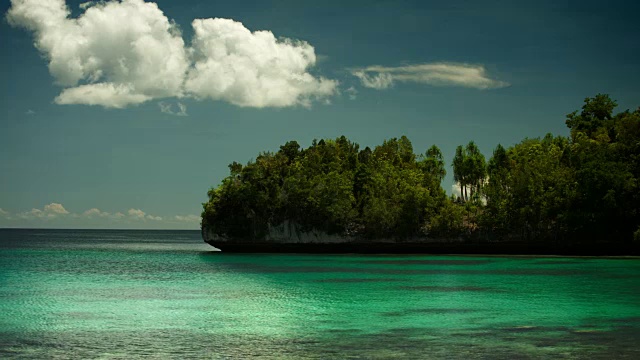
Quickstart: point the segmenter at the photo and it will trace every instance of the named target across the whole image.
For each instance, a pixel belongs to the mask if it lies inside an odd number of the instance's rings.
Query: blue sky
[[[640,5],[629,1],[538,1],[532,2],[482,1],[328,1],[315,4],[298,1],[160,1],[150,4],[135,0],[97,5],[71,1],[22,0],[2,3],[0,73],[2,86],[0,128],[0,227],[196,228],[207,190],[226,176],[231,161],[247,162],[263,150],[274,150],[290,139],[308,146],[314,138],[334,138],[344,134],[364,147],[379,144],[386,138],[408,135],[417,154],[434,144],[441,148],[449,165],[456,146],[474,140],[488,158],[496,144],[511,145],[525,138],[552,133],[566,136],[565,114],[580,108],[583,98],[606,92],[618,101],[620,110],[640,106],[640,22],[636,21]],[[442,186],[450,191],[452,180],[449,173]]]

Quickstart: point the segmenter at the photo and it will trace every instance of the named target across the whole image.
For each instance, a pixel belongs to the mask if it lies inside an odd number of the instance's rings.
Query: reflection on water
[[[199,232],[127,231],[0,231],[0,358],[21,357],[41,358],[148,357],[185,357],[245,358],[251,356],[278,358],[386,358],[400,356],[410,358],[523,358],[534,357],[585,358],[640,357],[636,344],[640,339],[640,261],[636,259],[548,258],[424,256],[395,256],[227,254],[213,251],[202,243]]]

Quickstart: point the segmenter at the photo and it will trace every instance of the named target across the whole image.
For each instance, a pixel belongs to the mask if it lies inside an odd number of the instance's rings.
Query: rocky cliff
[[[364,239],[336,234],[329,234],[318,230],[304,231],[299,225],[286,220],[283,224],[269,227],[268,234],[261,240],[249,239],[236,239],[218,235],[211,228],[202,227],[202,235],[205,242],[223,251],[236,252],[329,252],[336,253],[353,252],[357,253],[364,252],[414,252],[418,246],[422,251],[426,245],[432,248],[434,244],[441,244],[445,242],[450,245],[462,243],[462,239],[452,240],[442,240],[419,238],[406,240],[384,239]]]
[[[303,231],[299,225],[286,220],[284,223],[274,226],[269,226],[269,231],[263,240],[252,240],[232,239],[216,234],[210,229],[203,227],[202,232],[203,238],[205,242],[217,248],[222,249],[227,245],[244,244],[248,245],[255,244],[341,244],[354,242],[357,239],[338,235],[331,235],[317,230]]]
[[[459,238],[455,239],[440,239],[418,238],[401,240],[387,239],[362,239],[348,236],[332,235],[319,231],[303,231],[299,225],[288,221],[282,224],[269,227],[269,233],[261,240],[228,238],[214,233],[213,229],[202,227],[202,237],[206,243],[224,252],[259,253],[393,253],[407,254],[412,253],[451,254],[521,254],[542,255],[546,254],[559,255],[640,255],[640,246],[629,244],[617,244],[613,246],[608,243],[593,243],[588,246],[542,242],[510,241],[483,241]]]

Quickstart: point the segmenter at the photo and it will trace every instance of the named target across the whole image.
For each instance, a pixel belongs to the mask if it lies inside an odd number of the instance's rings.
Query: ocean
[[[612,259],[558,257],[382,255],[230,254],[217,251],[203,242],[198,231],[30,230],[0,229],[0,358],[181,358],[243,359],[248,358],[298,359],[477,358],[640,358],[640,258]]]

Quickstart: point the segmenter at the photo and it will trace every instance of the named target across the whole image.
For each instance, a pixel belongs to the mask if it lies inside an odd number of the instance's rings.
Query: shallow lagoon
[[[0,358],[15,357],[71,357],[244,358],[251,356],[278,358],[481,358],[585,358],[640,357],[640,259],[616,259],[531,257],[300,255],[251,255],[219,253],[201,241],[199,232],[161,231],[0,230]]]

